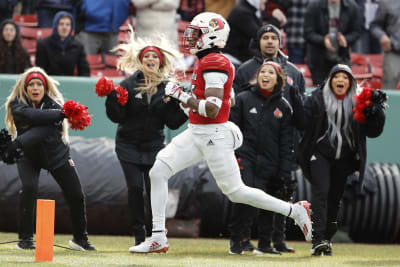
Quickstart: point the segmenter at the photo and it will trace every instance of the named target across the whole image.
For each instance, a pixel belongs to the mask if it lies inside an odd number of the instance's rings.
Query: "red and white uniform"
[[[198,100],[205,99],[205,81],[203,75],[206,72],[222,72],[227,74],[228,78],[227,82],[224,85],[224,93],[222,101],[222,105],[216,118],[211,118],[205,117],[192,110],[189,115],[189,119],[190,123],[195,124],[207,124],[222,123],[227,122],[229,118],[230,106],[230,98],[232,85],[234,77],[234,68],[230,61],[225,56],[220,53],[210,53],[197,62],[195,66],[194,71],[192,78],[191,87],[192,92]]]

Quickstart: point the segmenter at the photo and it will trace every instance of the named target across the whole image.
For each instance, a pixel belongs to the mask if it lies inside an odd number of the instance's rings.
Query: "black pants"
[[[279,243],[285,241],[286,223],[286,217],[282,215],[272,212],[255,208],[251,206],[237,203],[232,203],[231,215],[229,229],[230,227],[231,239],[236,241],[241,240],[244,238],[250,238],[252,225],[258,213],[257,229],[259,238],[258,239],[259,247],[270,246],[271,241],[275,243]],[[251,164],[242,158],[241,164],[244,168],[241,171],[243,182],[248,186],[258,188],[272,195],[276,188],[284,184],[275,183],[273,179],[260,180],[260,178],[254,176],[254,171]]]
[[[56,181],[60,186],[70,210],[74,238],[79,240],[83,239],[87,239],[87,222],[86,215],[85,198],[82,187],[80,183],[78,175],[74,167],[67,161],[64,165],[50,172]],[[20,199],[19,226],[19,239],[30,239],[33,237],[34,229],[34,215],[38,190],[40,172],[41,168],[37,166],[35,166],[33,162],[26,158],[22,158],[17,164],[19,176],[22,183],[22,189],[20,192],[21,201]]]
[[[337,160],[327,158],[319,153],[315,153],[316,160],[312,160],[310,164],[312,181],[312,201],[311,206],[312,210],[313,232],[313,242],[315,243],[324,240],[330,240],[336,231],[337,229],[337,218],[341,203],[341,199],[343,195],[346,183],[347,177],[356,170],[358,169],[359,164],[355,157],[351,157]]]
[[[150,184],[149,171],[151,167],[150,165],[142,165],[128,162],[124,161],[120,161],[125,177],[128,189],[128,201],[129,211],[133,233],[135,235],[145,235],[146,231],[142,232],[147,228],[147,232],[151,232],[151,223],[152,219],[151,216],[150,193]],[[149,207],[149,210],[146,214],[145,207]],[[146,191],[146,200],[144,197],[144,188]]]

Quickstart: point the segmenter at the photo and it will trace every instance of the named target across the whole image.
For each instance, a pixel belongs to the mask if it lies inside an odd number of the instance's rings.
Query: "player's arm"
[[[166,94],[176,98],[191,108],[195,110],[201,115],[205,117],[214,118],[217,116],[220,109],[222,105],[222,101],[224,94],[224,83],[228,80],[228,76],[226,73],[209,71],[209,72],[202,73],[205,81],[205,99],[199,100],[182,91],[182,88],[175,86],[171,85],[167,85],[165,90]],[[174,87],[172,89],[168,88],[172,86]]]

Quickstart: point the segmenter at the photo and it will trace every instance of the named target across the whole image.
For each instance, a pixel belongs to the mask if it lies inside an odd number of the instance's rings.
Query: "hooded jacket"
[[[72,32],[74,28],[74,21],[71,14],[64,11],[59,11],[53,19],[53,28],[52,35],[42,40],[38,40],[36,58],[36,65],[42,68],[50,75],[58,75],[73,76],[76,68],[79,76],[90,76],[90,71],[88,62],[86,58],[86,54],[83,45],[72,36]],[[57,26],[60,18],[65,16],[71,17],[72,26],[71,31],[66,39],[62,41],[59,36],[57,29]]]
[[[302,169],[304,176],[312,183],[310,167],[310,161],[316,150],[317,142],[326,131],[328,127],[328,120],[323,95],[323,89],[326,83],[330,84],[331,80],[335,73],[340,72],[348,73],[352,78],[353,82],[351,90],[355,90],[356,85],[354,77],[351,72],[350,68],[344,65],[338,64],[331,71],[329,77],[323,85],[313,91],[311,95],[305,98],[303,105],[297,105],[296,100],[293,106],[294,112],[294,121],[297,122],[297,128],[304,131],[304,136],[297,148],[296,155],[298,162]],[[354,141],[355,151],[353,156],[359,160],[359,165],[354,167],[354,171],[360,171],[359,179],[362,186],[365,170],[367,154],[366,137],[374,138],[379,136],[383,131],[385,120],[385,114],[383,108],[377,104],[377,112],[366,119],[366,124],[360,124],[352,119],[350,126],[352,130]]]
[[[237,157],[241,158],[251,164],[254,171],[254,179],[264,180],[280,178],[287,178],[291,175],[293,155],[293,128],[291,124],[292,109],[290,105],[282,96],[282,90],[275,90],[271,95],[266,98],[263,96],[258,86],[254,86],[249,89],[237,95],[235,106],[231,108],[230,120],[236,124],[241,130],[244,138],[243,144],[236,152]],[[253,179],[248,177],[245,179]]]

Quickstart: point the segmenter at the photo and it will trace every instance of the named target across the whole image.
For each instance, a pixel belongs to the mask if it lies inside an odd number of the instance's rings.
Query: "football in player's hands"
[[[168,82],[165,88],[165,95],[174,96],[172,97],[178,98],[181,90],[182,90],[182,87],[173,82]]]

